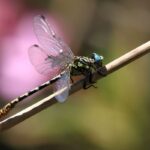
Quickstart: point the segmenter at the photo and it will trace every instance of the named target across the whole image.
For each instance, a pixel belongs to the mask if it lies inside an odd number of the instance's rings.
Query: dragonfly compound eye
[[[99,62],[103,60],[103,56],[99,55],[96,53],[92,53],[92,58],[96,61],[94,62]]]

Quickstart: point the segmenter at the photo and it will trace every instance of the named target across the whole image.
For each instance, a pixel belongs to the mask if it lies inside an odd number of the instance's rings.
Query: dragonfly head
[[[92,53],[92,59],[94,59],[95,63],[103,62],[101,61],[105,58],[103,56],[99,55],[96,53]]]

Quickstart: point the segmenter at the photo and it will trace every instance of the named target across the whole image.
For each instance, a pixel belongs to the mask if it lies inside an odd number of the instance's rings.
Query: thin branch
[[[150,52],[150,41],[148,41],[148,42],[136,48],[125,54],[117,59],[116,59],[108,64],[106,66],[108,73],[111,73],[126,65],[135,60]]]
[[[53,98],[57,95],[65,91],[66,87],[49,96],[21,111],[11,116],[0,122],[0,131],[2,131],[10,128],[18,124],[26,119],[43,110],[50,106],[58,102]],[[150,52],[150,41],[148,41],[148,42],[134,49],[118,58],[101,68],[96,72],[94,74],[96,80],[99,79],[101,79],[107,75],[112,73],[112,72],[116,71],[124,66]],[[81,79],[75,82],[71,87],[70,94],[75,92],[83,88],[83,85],[85,78],[81,78]]]
[[[64,88],[60,90],[45,98],[31,106],[19,112],[14,115],[11,116],[0,122],[0,131],[3,130],[4,130],[8,129],[17,124],[39,112],[47,107],[47,105],[50,106],[56,103],[56,100],[55,102],[54,97],[60,94],[68,88],[66,87],[64,87]]]

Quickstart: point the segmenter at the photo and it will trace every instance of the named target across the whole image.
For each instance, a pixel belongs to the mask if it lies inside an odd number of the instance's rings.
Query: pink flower
[[[0,41],[2,42],[1,49],[1,62],[2,66],[1,69],[0,82],[1,80],[0,88],[0,92],[2,96],[9,100],[18,96],[30,90],[40,84],[49,79],[49,76],[45,77],[39,74],[35,69],[31,63],[28,56],[28,48],[32,45],[36,43],[38,43],[34,33],[33,30],[33,17],[35,16],[30,14],[25,16],[18,22],[17,27],[13,34],[7,36]],[[54,23],[53,19],[49,16],[49,21]]]
[[[23,1],[19,0],[0,0],[0,38],[5,35],[13,31],[12,29],[15,28],[17,22],[19,18],[22,13],[21,13],[23,9]]]

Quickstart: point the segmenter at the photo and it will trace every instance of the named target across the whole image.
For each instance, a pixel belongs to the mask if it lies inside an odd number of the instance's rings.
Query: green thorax
[[[84,56],[75,56],[74,63],[72,65],[71,70],[71,74],[74,75],[86,74],[86,72],[87,74],[90,70],[91,72],[94,64],[94,59],[89,58]]]

